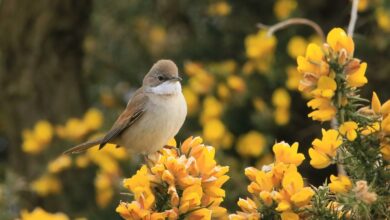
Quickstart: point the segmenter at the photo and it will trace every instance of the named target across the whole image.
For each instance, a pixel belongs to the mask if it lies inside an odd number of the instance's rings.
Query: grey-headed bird
[[[126,108],[120,115],[112,127],[103,138],[86,142],[76,146],[64,152],[65,154],[82,152],[94,146],[99,145],[99,149],[103,148],[107,143],[111,143],[128,148],[132,152],[144,154],[154,153],[160,149],[172,138],[176,135],[184,123],[187,113],[187,107],[185,99],[183,95],[180,83],[181,79],[178,74],[178,69],[175,63],[170,60],[158,60],[152,67],[143,80],[142,87],[138,89],[128,103]]]

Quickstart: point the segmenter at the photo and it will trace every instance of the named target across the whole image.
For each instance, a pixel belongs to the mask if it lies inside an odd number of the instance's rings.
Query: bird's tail
[[[103,139],[95,139],[97,140],[93,140],[85,142],[69,149],[64,152],[63,154],[72,154],[81,153],[87,150],[92,147],[100,144],[102,140]]]

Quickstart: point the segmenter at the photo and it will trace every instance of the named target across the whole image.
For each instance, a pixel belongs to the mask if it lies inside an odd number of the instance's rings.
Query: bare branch
[[[268,30],[267,34],[270,36],[272,36],[275,32],[290,26],[293,25],[306,25],[312,27],[325,43],[325,37],[324,33],[319,25],[313,21],[305,18],[291,18],[278,23],[271,26],[268,26],[261,23],[257,24],[257,27],[262,29],[266,29]]]
[[[351,37],[353,37],[353,35],[357,19],[358,16],[357,13],[358,8],[359,0],[353,0],[352,5],[351,11],[351,15],[348,27],[348,35]]]

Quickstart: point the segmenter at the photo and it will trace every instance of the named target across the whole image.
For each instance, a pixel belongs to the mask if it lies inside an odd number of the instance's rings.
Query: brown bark
[[[80,115],[84,109],[85,103],[81,71],[83,54],[82,49],[82,44],[86,29],[88,25],[92,0],[2,0],[0,6],[0,133],[4,133],[8,140],[8,167],[22,175],[27,175],[28,159],[21,151],[20,140],[22,129],[30,127],[39,119],[47,119],[53,122],[62,122],[71,115]]]

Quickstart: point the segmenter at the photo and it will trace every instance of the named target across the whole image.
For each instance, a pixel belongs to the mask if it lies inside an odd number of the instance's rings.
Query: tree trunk
[[[53,122],[62,122],[70,116],[81,115],[86,105],[82,82],[81,72],[83,55],[82,44],[85,33],[88,26],[92,5],[92,0],[1,0],[0,5],[0,133],[7,137],[8,167],[19,174],[28,176],[28,158],[21,151],[21,129],[31,127],[38,119],[47,119]]]

